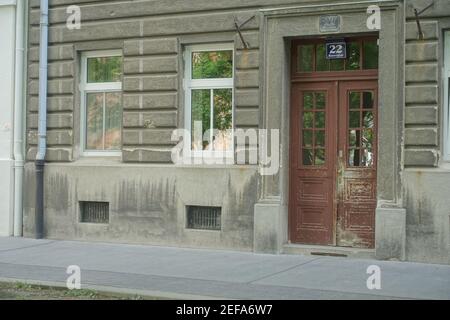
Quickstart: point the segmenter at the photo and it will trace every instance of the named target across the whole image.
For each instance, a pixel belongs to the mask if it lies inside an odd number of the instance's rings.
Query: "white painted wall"
[[[0,0],[0,236],[10,236],[13,232],[13,221],[12,217],[13,213],[13,116],[14,94],[14,68],[15,46],[15,0]]]

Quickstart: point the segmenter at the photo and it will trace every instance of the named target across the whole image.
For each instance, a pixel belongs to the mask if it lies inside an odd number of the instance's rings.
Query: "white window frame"
[[[444,160],[450,161],[450,87],[449,89],[450,83],[450,31],[445,31],[444,36],[444,59],[443,64],[444,68],[443,70],[444,100],[443,98],[444,104],[444,127]]]
[[[220,44],[203,44],[186,46],[184,52],[184,62],[185,68],[183,85],[185,93],[185,127],[192,135],[191,120],[192,111],[191,100],[191,91],[197,89],[232,89],[232,134],[233,140],[231,150],[228,150],[217,153],[204,150],[192,150],[192,144],[190,139],[189,142],[189,147],[185,147],[189,153],[184,156],[198,158],[203,158],[210,156],[221,158],[234,159],[234,109],[235,111],[234,100],[235,56],[234,43],[222,43]],[[208,51],[232,51],[233,63],[231,78],[203,79],[192,79],[192,52],[206,52]],[[211,126],[212,128],[213,116],[213,108],[211,108]],[[211,94],[211,100],[214,98]],[[212,137],[213,132],[211,132]]]
[[[80,132],[80,147],[83,156],[103,156],[120,157],[122,154],[121,150],[92,150],[86,149],[87,128],[86,113],[86,98],[88,93],[103,92],[122,92],[122,81],[118,82],[92,83],[87,83],[87,62],[88,58],[110,57],[114,57],[118,56],[123,57],[122,50],[103,50],[101,51],[93,51],[83,52],[81,56],[80,86],[79,87],[81,95],[80,102],[81,107],[80,116],[81,129]],[[103,108],[105,110],[105,98]],[[105,121],[105,117],[103,117],[103,123]],[[104,123],[103,127],[105,127],[105,123]]]

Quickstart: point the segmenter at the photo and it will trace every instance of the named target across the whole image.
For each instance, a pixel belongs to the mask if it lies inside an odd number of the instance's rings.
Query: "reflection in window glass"
[[[363,53],[364,51],[363,60],[363,69],[378,69],[378,45],[376,40],[371,40],[373,41],[364,41],[363,46]]]
[[[313,61],[314,45],[310,44],[312,45],[300,45],[299,48],[298,53],[299,51],[298,58],[299,60],[298,64],[299,68],[299,71],[304,72],[312,72],[313,70]]]
[[[86,150],[120,150],[121,143],[122,111],[122,96],[120,92],[103,92],[99,93],[87,93],[86,98]]]
[[[345,61],[345,59],[334,59],[330,60],[330,71],[344,71]]]
[[[313,145],[313,131],[311,130],[303,130],[303,144],[301,144],[305,147],[312,147]]]
[[[226,51],[215,51],[193,52],[192,55],[192,79],[202,79],[225,78],[232,78],[233,74],[233,53],[230,49]]]
[[[374,101],[373,96],[373,92],[363,92],[363,108],[368,109],[369,109],[373,108]]]
[[[320,166],[324,165],[325,161],[325,150],[323,149],[315,149],[315,158],[314,165],[319,166]]]
[[[207,89],[200,89],[196,90],[192,90],[191,97],[192,97],[191,106],[191,120],[192,122],[191,126],[192,150],[203,150],[207,148],[209,144],[209,140],[205,141],[203,139],[205,131],[210,129],[211,113],[211,90]]]
[[[104,150],[103,129],[103,117],[104,95],[103,93],[89,93],[86,97],[86,145],[87,149],[94,150]]]
[[[328,60],[327,58],[326,60],[326,51],[325,44],[318,44],[316,47],[316,71],[329,71]]]
[[[359,109],[360,107],[360,96],[361,96],[360,92],[350,92],[349,101],[349,108],[352,109]]]
[[[313,165],[313,150],[311,149],[303,149],[303,165],[307,166],[312,165]]]
[[[232,150],[232,88],[229,89],[198,89],[192,90],[191,113],[191,126],[192,150],[207,150],[213,140],[213,150]],[[211,96],[214,98],[211,103]],[[213,120],[211,124],[211,115]]]
[[[303,128],[313,128],[314,119],[313,117],[314,113],[312,112],[304,112],[303,115]]]
[[[120,82],[122,74],[122,57],[118,56],[112,57],[99,57],[87,58],[87,82],[91,83]]]
[[[307,93],[304,93],[303,106],[304,110],[309,110],[313,109],[313,103],[314,105],[313,98],[313,93],[309,92],[305,92]]]
[[[347,44],[347,55],[346,66],[346,70],[359,70],[360,68],[360,46],[359,42],[351,42]]]
[[[374,144],[375,114],[374,109],[373,92],[367,92],[351,92],[349,96],[349,123],[348,146],[348,165],[354,167],[369,167],[374,165]],[[360,100],[362,96],[362,105],[360,105]]]
[[[350,111],[349,114],[349,127],[352,128],[359,128],[360,126],[360,112],[358,111]]]
[[[365,129],[364,131],[363,129],[363,136],[362,140],[363,144],[363,147],[370,150],[371,152],[373,145],[373,130],[369,129]]]
[[[373,164],[373,155],[372,151],[367,149],[363,149],[362,151],[361,166],[366,167],[371,167]]]
[[[373,128],[374,124],[374,119],[373,112],[369,111],[365,112],[363,112],[363,126],[366,128]]]
[[[119,92],[110,92],[105,94],[105,150],[120,150],[121,140],[122,112],[121,93]]]
[[[325,93],[321,92],[317,92],[318,93],[315,93],[316,102],[315,100],[316,105],[316,109],[324,109],[325,107]]]
[[[325,128],[325,112],[315,112],[315,128]]]
[[[337,72],[342,71],[371,70],[378,69],[379,50],[377,39],[373,39],[369,40],[355,40],[351,41],[347,40],[346,44],[347,50],[347,59],[327,59],[326,54],[326,43],[308,44],[297,45],[297,72],[323,72],[332,71]]]
[[[360,166],[360,149],[349,149],[349,166],[353,166],[356,167]]]
[[[231,150],[233,142],[231,128],[232,130],[232,89],[213,89],[214,104],[213,115],[214,118],[213,127],[216,132],[214,132],[214,150]]]
[[[349,146],[352,147],[359,147],[360,145],[360,130],[350,130],[349,133]]]
[[[325,131],[323,130],[319,130],[321,131],[315,131],[315,146],[318,147],[325,147]]]

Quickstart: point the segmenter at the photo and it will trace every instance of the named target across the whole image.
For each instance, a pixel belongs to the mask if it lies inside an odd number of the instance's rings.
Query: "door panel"
[[[334,193],[334,187],[336,160],[335,154],[337,133],[335,125],[337,117],[337,82],[323,82],[315,84],[293,84],[292,91],[291,124],[290,205],[290,240],[296,242],[314,244],[334,244]]]
[[[374,247],[376,196],[377,122],[376,124],[378,104],[377,81],[347,81],[339,83],[339,122],[337,190],[338,198],[337,229],[337,246],[366,247]]]

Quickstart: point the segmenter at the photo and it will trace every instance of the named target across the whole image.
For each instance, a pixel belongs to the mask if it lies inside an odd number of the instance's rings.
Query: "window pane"
[[[363,143],[363,147],[367,149],[372,150],[373,146],[374,139],[373,132],[371,129],[367,129],[363,131],[363,135],[362,139]]]
[[[333,71],[343,71],[344,69],[344,64],[345,60],[343,59],[333,59],[331,60],[330,61],[330,70]]]
[[[374,126],[374,119],[373,112],[369,111],[367,112],[363,112],[363,126],[366,128],[373,128]]]
[[[303,115],[303,128],[313,128],[313,117],[314,113],[312,112],[304,112]]]
[[[90,83],[113,82],[120,82],[122,73],[122,57],[117,56],[115,57],[105,57],[87,58],[87,82]]]
[[[191,108],[192,112],[191,117],[191,124],[192,150],[201,150],[206,149],[209,143],[207,141],[203,141],[203,136],[206,130],[210,130],[211,110],[211,90],[207,89],[203,89],[199,90],[192,90],[192,97]],[[198,132],[195,130],[198,129]]]
[[[195,79],[227,78],[232,78],[233,74],[233,51],[229,50],[225,51],[218,51],[196,52],[192,52],[192,78]]]
[[[321,166],[324,165],[325,161],[325,150],[323,149],[315,149],[315,163],[313,163],[317,166]]]
[[[360,112],[358,111],[353,111],[349,112],[349,127],[352,128],[359,128],[360,126]]]
[[[214,89],[214,108],[213,112],[214,122],[214,129],[218,131],[214,131],[214,150],[231,150],[232,148],[232,112],[232,89]]]
[[[350,110],[351,109],[359,109],[360,107],[360,92],[350,92],[349,103]]]
[[[349,149],[348,159],[349,161],[349,166],[360,166],[360,149]]]
[[[365,149],[361,151],[363,152],[362,153],[361,166],[370,167],[373,165],[373,154],[371,150]]]
[[[298,66],[299,70],[297,71],[304,72],[312,72],[313,70],[313,59],[314,45],[302,45],[298,47],[298,59],[299,57]]]
[[[360,130],[349,130],[349,146],[352,147],[359,147],[360,145]]]
[[[346,63],[346,70],[359,70],[360,68],[360,47],[359,42],[352,42],[348,44],[347,49],[348,57]]]
[[[120,150],[121,143],[122,111],[122,101],[121,103],[122,96],[120,92],[111,92],[105,94],[105,150]]]
[[[88,93],[86,99],[86,148],[90,150],[103,150],[103,103],[104,93]]]
[[[316,48],[316,71],[329,71],[328,65],[328,61],[326,58],[326,53],[325,44],[318,44]]]
[[[318,147],[325,147],[325,131],[321,130],[319,131],[315,131],[315,146]]]
[[[313,107],[313,93],[309,92],[308,93],[304,93],[303,106],[304,110],[311,110]]]
[[[373,93],[371,92],[363,92],[363,108],[364,108],[368,109],[373,108],[374,101],[373,97]]]
[[[306,147],[312,147],[313,143],[313,131],[309,130],[303,130],[303,146]]]
[[[313,150],[311,149],[303,149],[303,165],[312,165],[313,163]]]
[[[325,112],[315,112],[315,128],[324,128],[325,126]]]
[[[364,41],[363,56],[363,68],[366,69],[378,69],[378,47],[377,42],[378,41],[375,40],[371,41]]]
[[[322,92],[317,92],[315,93],[316,101],[316,109],[324,109],[325,107],[325,94]]]

